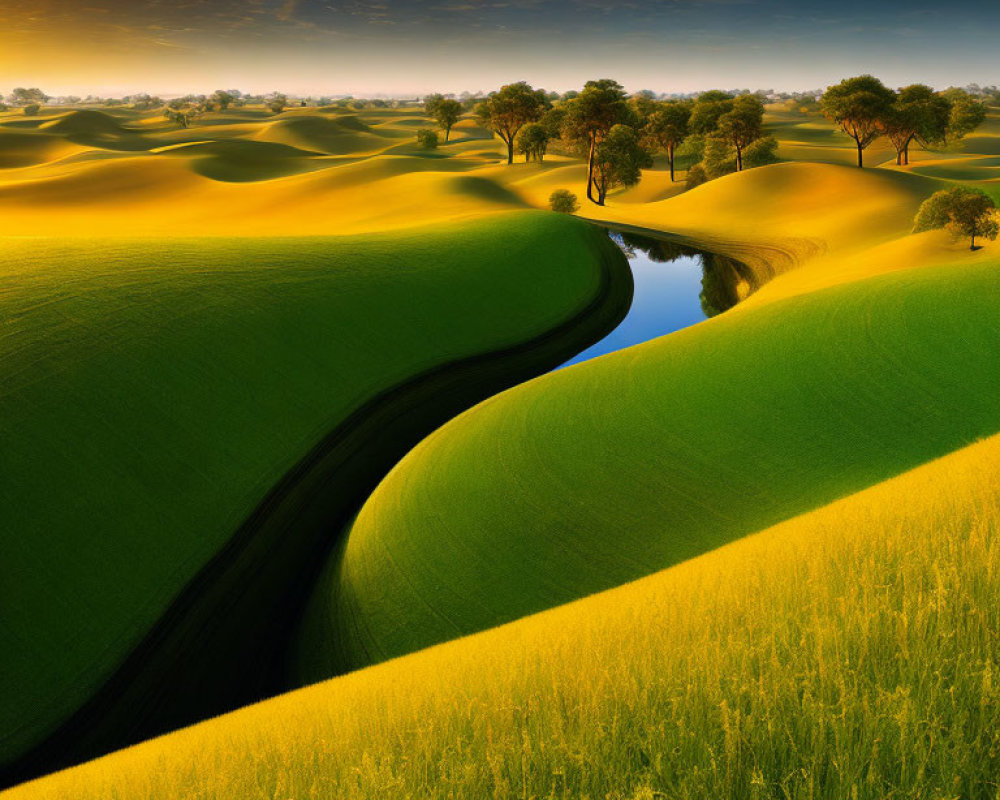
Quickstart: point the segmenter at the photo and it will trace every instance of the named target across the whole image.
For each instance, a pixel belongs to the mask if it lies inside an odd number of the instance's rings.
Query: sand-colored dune
[[[0,171],[43,164],[85,151],[85,147],[74,144],[59,136],[35,134],[0,128]]]
[[[284,119],[265,125],[254,136],[257,140],[280,143],[302,149],[336,155],[355,154],[359,155],[374,153],[386,148],[391,142],[387,134],[374,132],[372,128],[353,116],[340,118],[317,116],[304,116]]]
[[[39,128],[51,133],[71,137],[88,137],[122,133],[126,128],[116,119],[108,114],[95,110],[89,110],[75,110],[43,123]]]

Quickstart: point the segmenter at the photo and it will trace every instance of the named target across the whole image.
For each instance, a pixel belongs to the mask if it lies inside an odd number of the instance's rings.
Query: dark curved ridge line
[[[280,479],[224,546],[200,569],[96,693],[36,745],[0,769],[0,788],[7,788],[286,691],[286,652],[322,567],[349,520],[389,470],[424,437],[456,415],[496,393],[551,370],[613,331],[625,316],[632,302],[633,284],[626,256],[596,228],[590,230],[600,254],[601,281],[593,299],[569,320],[525,342],[435,366],[376,395],[351,413]]]

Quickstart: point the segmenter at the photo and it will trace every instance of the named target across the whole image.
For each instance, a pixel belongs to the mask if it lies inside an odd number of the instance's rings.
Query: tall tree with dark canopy
[[[762,136],[764,105],[760,98],[753,94],[744,94],[734,99],[731,109],[720,117],[717,126],[719,136],[736,150],[736,171],[743,171],[743,151],[750,144]]]
[[[895,93],[876,78],[868,74],[843,80],[835,86],[830,86],[821,98],[823,113],[855,141],[857,148],[857,166],[863,169],[863,151],[882,134],[882,123],[886,118],[895,100]]]
[[[897,165],[909,164],[908,152],[910,144],[915,140],[926,146],[943,142],[946,136],[951,105],[947,99],[928,86],[920,84],[915,84],[900,89],[893,104],[887,111],[881,125],[882,131],[893,145],[897,155]]]
[[[463,112],[463,106],[459,101],[452,99],[443,99],[436,104],[433,115],[439,125],[445,132],[445,143],[449,141],[451,129],[460,118]]]
[[[701,136],[707,136],[713,134],[717,129],[719,120],[722,116],[733,108],[734,99],[732,95],[718,90],[710,90],[699,95],[695,101],[690,120],[690,127],[691,133]]]
[[[551,105],[543,89],[536,90],[523,81],[503,86],[496,92],[492,93],[476,107],[476,115],[482,125],[495,132],[506,145],[508,153],[508,164],[513,164],[515,139],[521,128],[528,123],[538,121]]]
[[[594,198],[595,180],[595,159],[598,146],[609,134],[613,127],[630,120],[632,116],[623,86],[610,78],[587,82],[582,92],[566,102],[566,117],[564,123],[564,134],[568,139],[585,147],[588,155],[588,171],[587,198],[593,202],[603,205],[603,196],[599,201]]]
[[[659,104],[658,108],[650,116],[645,129],[649,139],[666,152],[668,159],[671,183],[675,181],[675,155],[676,149],[686,139],[690,132],[690,122],[692,111],[692,103],[685,101],[668,101]]]
[[[593,185],[597,192],[596,204],[604,206],[608,190],[617,186],[629,187],[638,183],[641,178],[641,170],[652,166],[652,159],[648,151],[643,148],[635,130],[630,126],[619,124],[612,127],[605,137],[596,146],[594,156],[594,172]]]

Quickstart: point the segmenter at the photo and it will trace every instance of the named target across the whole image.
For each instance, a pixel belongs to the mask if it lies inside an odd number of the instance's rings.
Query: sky
[[[297,95],[416,96],[429,92],[487,91],[519,79],[556,92],[579,87],[590,78],[613,77],[632,91],[687,92],[713,88],[800,90],[821,88],[849,75],[871,72],[893,87],[920,81],[936,86],[1000,83],[1000,3],[993,0],[865,0],[632,0],[623,3],[592,0],[177,0],[0,0],[0,95],[17,86],[39,86],[50,94],[117,95],[142,91],[170,95],[234,88],[257,94],[277,90]]]

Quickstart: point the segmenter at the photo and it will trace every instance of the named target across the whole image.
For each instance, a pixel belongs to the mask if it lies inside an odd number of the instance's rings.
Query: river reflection
[[[627,315],[617,328],[604,338],[562,365],[567,366],[653,339],[695,324],[729,309],[748,292],[750,275],[744,266],[728,258],[692,248],[674,241],[659,239],[624,231],[608,230],[608,234],[628,257],[635,285],[633,302]]]

